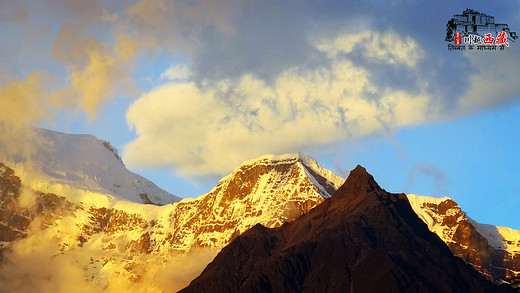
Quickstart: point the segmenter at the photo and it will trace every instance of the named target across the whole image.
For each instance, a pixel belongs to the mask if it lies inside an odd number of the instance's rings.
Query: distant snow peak
[[[430,231],[434,232],[445,242],[455,255],[460,257],[472,265],[483,274],[491,276],[497,281],[504,280],[509,276],[520,272],[520,231],[508,228],[485,224],[481,224],[471,219],[467,215],[453,199],[446,197],[438,198],[409,194],[408,199],[413,209],[422,221],[426,223]]]
[[[265,154],[253,159],[247,160],[242,163],[238,168],[247,165],[270,164],[277,164],[275,163],[294,161],[298,159],[299,159],[299,157],[298,153],[290,153],[288,154],[277,155],[269,154]]]
[[[429,229],[437,234],[446,242],[453,242],[454,235],[459,225],[463,221],[472,225],[478,233],[487,239],[489,245],[495,249],[504,250],[514,254],[520,254],[520,231],[504,227],[500,227],[492,225],[479,223],[469,217],[463,212],[458,204],[452,199],[448,197],[438,198],[409,194],[407,196],[412,207],[418,216],[428,225]]]
[[[336,189],[340,187],[345,181],[342,177],[338,176],[331,171],[321,166],[316,160],[302,152],[278,155],[266,154],[251,160],[248,160],[243,163],[231,174],[225,177],[232,176],[238,172],[244,172],[252,166],[256,166],[261,165],[274,167],[278,165],[286,165],[301,169],[301,176],[307,177],[311,182],[316,187],[323,198],[327,198],[332,196]]]
[[[29,160],[19,160],[25,153],[11,154],[7,157],[0,157],[0,161],[2,161],[15,170],[25,183],[35,190],[60,194],[75,202],[90,202],[95,198],[100,198],[94,202],[114,202],[114,200],[127,200],[139,203],[155,204],[162,205],[178,201],[181,199],[163,190],[150,181],[128,170],[123,163],[116,148],[107,141],[101,140],[91,135],[75,134],[69,134],[43,129],[34,129],[38,136],[37,141],[27,141],[23,143],[33,146],[34,151]],[[22,145],[18,148],[22,150],[26,147]],[[43,144],[36,142],[43,141]]]
[[[221,248],[228,244],[234,238],[258,223],[267,227],[279,227],[285,222],[292,221],[316,206],[336,191],[336,184],[340,185],[344,180],[318,164],[310,157],[299,153],[278,155],[267,154],[244,162],[230,174],[221,179],[217,185],[210,192],[195,199],[185,199],[177,203],[171,217],[176,224],[176,242],[172,244],[172,249],[179,251],[188,251],[193,247],[216,247]]]
[[[306,164],[313,165],[320,165],[313,158],[307,155],[302,152],[295,153],[289,153],[276,155],[272,154],[265,154],[253,159],[248,160],[244,161],[241,165],[248,165],[262,163],[266,163],[273,164],[281,162],[295,161],[299,161]]]

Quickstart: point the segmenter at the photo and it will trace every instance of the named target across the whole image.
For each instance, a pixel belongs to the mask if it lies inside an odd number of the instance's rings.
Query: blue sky
[[[390,191],[412,193],[437,197],[447,196],[456,200],[471,217],[481,222],[518,228],[520,221],[518,215],[520,184],[519,180],[520,171],[519,156],[520,142],[517,135],[520,131],[518,120],[520,112],[520,103],[517,102],[509,105],[488,110],[451,121],[401,129],[391,138],[384,139],[372,137],[352,144],[344,149],[353,156],[341,160],[341,166],[353,166],[358,161],[369,170],[384,188]]]
[[[520,75],[520,39],[505,50],[492,52],[448,51],[444,40],[446,23],[452,16],[470,8],[495,16],[496,23],[507,23],[512,31],[520,31],[520,3],[513,1],[490,2],[484,1],[278,1],[178,1],[155,0],[101,1],[48,0],[40,2],[20,1],[4,5],[0,15],[0,121],[17,125],[35,125],[70,133],[89,133],[109,141],[118,148],[128,168],[147,177],[166,190],[180,196],[196,196],[206,192],[242,161],[267,153],[305,152],[344,177],[358,164],[365,166],[388,191],[452,197],[477,221],[520,229],[520,155]]]

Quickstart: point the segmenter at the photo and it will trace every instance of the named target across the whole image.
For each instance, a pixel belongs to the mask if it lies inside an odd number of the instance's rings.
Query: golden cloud
[[[251,75],[245,75],[237,79],[230,79],[200,85],[188,82],[174,82],[168,83],[145,94],[130,107],[127,113],[127,121],[137,132],[138,138],[126,146],[124,158],[127,163],[136,166],[175,166],[181,174],[209,175],[226,173],[246,159],[266,153],[285,153],[337,142],[427,121],[437,114],[430,112],[431,97],[423,90],[417,91],[378,86],[371,81],[370,72],[340,54],[328,54],[344,48],[335,45],[334,49],[326,50],[331,65],[312,69],[292,68],[281,73],[272,85]],[[401,66],[414,67],[418,60],[405,59],[392,43],[385,42],[384,37],[372,52],[367,52],[371,56],[388,56],[379,58],[387,61],[389,66]],[[418,45],[410,39],[404,49],[419,50]],[[351,40],[362,42],[365,38],[354,36]],[[418,79],[416,85],[423,88],[427,85]]]

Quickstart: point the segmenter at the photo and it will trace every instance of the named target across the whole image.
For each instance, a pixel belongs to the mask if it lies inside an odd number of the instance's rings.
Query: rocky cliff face
[[[413,195],[407,195],[413,208],[423,221],[427,224],[429,229],[437,234],[448,246],[453,253],[472,265],[483,274],[498,282],[520,274],[520,231],[508,228],[482,224],[478,223],[467,216],[461,209],[456,202],[449,198],[435,198]]]
[[[26,235],[26,231],[31,221],[31,216],[27,211],[18,207],[18,199],[20,195],[21,184],[21,180],[15,176],[13,170],[0,163],[0,243],[2,248],[8,243],[23,237]]]
[[[40,226],[45,228],[50,225],[56,219],[74,211],[75,205],[69,202],[63,197],[49,193],[37,192],[25,189],[19,177],[15,175],[14,171],[0,162],[0,262],[3,260],[4,254],[16,240],[27,237],[29,232],[29,227],[35,218],[40,217],[41,221]]]
[[[259,223],[267,227],[277,227],[288,221],[292,221],[315,206],[322,202],[324,198],[330,197],[343,181],[341,178],[322,168],[312,159],[303,155],[293,155],[275,156],[267,155],[244,163],[231,174],[223,178],[214,189],[199,198],[178,203],[171,216],[173,232],[171,244],[174,249],[186,251],[195,246],[222,248],[234,238],[253,226]]]
[[[233,241],[219,253],[212,263],[207,266],[203,273],[181,292],[497,292],[502,291],[471,267],[453,255],[445,244],[417,217],[404,194],[391,194],[381,189],[364,168],[358,166],[332,197],[301,217],[278,228],[270,229],[257,225]]]

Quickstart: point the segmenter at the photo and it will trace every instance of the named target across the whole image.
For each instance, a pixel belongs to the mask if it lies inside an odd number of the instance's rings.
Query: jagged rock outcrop
[[[339,186],[343,183],[343,179],[324,169],[311,158],[300,154],[276,156],[269,155],[245,162],[229,175],[225,177],[208,193],[196,199],[178,203],[170,218],[173,224],[172,239],[170,245],[176,249],[187,250],[194,246],[210,247],[216,247],[220,248],[228,244],[232,239],[258,223],[268,227],[277,227],[288,221],[292,221],[322,202],[324,198],[330,197]]]
[[[453,253],[475,267],[480,272],[499,283],[513,276],[520,275],[520,231],[504,227],[500,227],[478,223],[467,216],[456,202],[449,198],[434,198],[410,194],[408,197],[414,209],[421,219],[428,225],[429,229],[437,234],[448,246]]]

